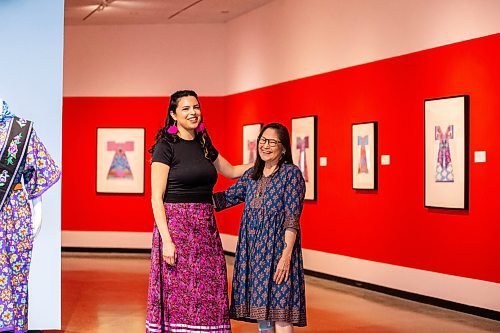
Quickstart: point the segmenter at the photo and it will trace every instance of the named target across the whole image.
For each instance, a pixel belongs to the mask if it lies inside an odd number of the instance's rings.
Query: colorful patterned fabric
[[[305,284],[304,280],[299,221],[302,210],[305,193],[305,181],[299,168],[291,164],[283,164],[273,175],[255,180],[250,178],[253,168],[249,170],[232,186],[224,192],[215,194],[214,197],[217,211],[244,202],[245,206],[241,222],[235,260],[230,311],[231,318],[246,321],[266,320],[287,322],[299,326],[306,326]],[[289,280],[277,285],[272,279],[285,244],[285,228],[294,228],[299,230],[291,258]]]
[[[0,123],[4,123],[5,120],[9,118],[13,118],[14,116],[14,115],[9,109],[7,102],[0,99]]]
[[[6,130],[7,134],[6,138],[6,142],[0,150],[0,211],[10,194],[12,189],[15,184],[16,177],[21,169],[22,164],[25,159],[29,142],[33,128],[31,122],[15,117],[13,121],[10,121],[10,125]]]
[[[453,171],[452,161],[450,149],[450,140],[454,138],[454,125],[449,125],[445,133],[443,133],[440,126],[435,126],[435,140],[439,140],[439,145],[437,161],[436,170],[436,182],[454,182],[454,178]]]
[[[157,227],[154,228],[153,237],[146,323],[146,332],[150,333],[163,332],[182,332],[231,333],[228,309],[227,273],[222,245],[213,214],[213,205],[205,203],[164,203],[168,224],[168,229],[177,251],[177,261],[175,266],[169,266],[162,257],[162,241]]]
[[[28,279],[32,245],[32,227],[31,212],[28,200],[33,199],[40,196],[60,178],[60,171],[34,131],[33,131],[29,141],[27,154],[16,179],[16,183],[23,181],[24,187],[20,189],[15,188],[5,203],[3,208],[0,212],[0,331],[10,330],[19,333],[27,332],[28,328],[27,316],[28,310]],[[0,124],[0,150],[6,144],[7,132],[11,118]]]
[[[360,153],[358,167],[358,174],[363,173],[369,173],[368,163],[366,151],[366,147],[369,143],[369,136],[367,135],[365,136],[358,136],[358,144],[360,147]]]

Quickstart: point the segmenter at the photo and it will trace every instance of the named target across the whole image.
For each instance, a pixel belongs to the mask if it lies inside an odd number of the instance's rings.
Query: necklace
[[[266,178],[271,176],[277,169],[277,164],[267,170],[270,170],[267,175],[265,175],[266,171],[266,168],[264,167],[263,173],[262,173],[265,178],[266,176]]]

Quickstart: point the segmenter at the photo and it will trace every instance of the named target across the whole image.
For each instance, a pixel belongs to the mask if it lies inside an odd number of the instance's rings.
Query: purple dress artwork
[[[298,137],[297,136],[297,140],[296,149],[299,150],[299,156],[298,165],[303,175],[305,182],[309,182],[306,154],[306,149],[309,148],[309,136],[305,136],[304,138]]]
[[[366,146],[367,146],[369,142],[368,135],[363,137],[359,136],[358,137],[358,145],[362,147],[360,147],[360,152],[358,168],[358,174],[363,173],[369,173],[367,157],[366,150]]]
[[[453,168],[450,150],[450,139],[454,138],[454,125],[449,125],[445,133],[443,133],[440,126],[435,126],[435,140],[439,140],[439,147],[437,159],[436,172],[436,182],[454,182]]]
[[[246,163],[254,163],[255,161],[256,152],[257,148],[257,144],[256,140],[247,140],[247,145],[249,157],[248,155],[248,162]]]
[[[107,175],[107,179],[115,178],[124,179],[133,179],[133,175],[126,155],[126,151],[134,151],[134,141],[119,142],[111,141],[107,143],[107,150],[116,152],[113,157],[111,165]]]
[[[30,206],[28,200],[34,199],[40,196],[58,180],[61,172],[34,131],[32,131],[27,148],[27,152],[15,179],[15,185],[0,211],[0,332],[9,331],[16,333],[23,333],[28,331],[28,280],[32,249],[32,242],[33,232]],[[0,122],[0,152],[7,143],[11,147],[13,142],[7,142],[9,125],[13,118],[7,118]]]

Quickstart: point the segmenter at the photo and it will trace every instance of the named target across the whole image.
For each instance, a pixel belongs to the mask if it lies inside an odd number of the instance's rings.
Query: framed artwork
[[[424,100],[424,202],[425,207],[468,210],[469,204],[469,96],[465,95]]]
[[[263,125],[259,123],[257,124],[251,124],[243,126],[243,164],[254,163],[257,156],[257,150],[258,146],[257,139]]]
[[[376,190],[378,183],[378,156],[377,152],[378,142],[378,122],[369,122],[365,123],[352,124],[352,188],[358,190]]]
[[[305,200],[317,200],[317,171],[316,167],[317,153],[317,116],[308,116],[310,117],[294,118],[292,120],[292,124],[291,145],[293,161],[301,169],[306,185]]]
[[[97,158],[96,189],[97,193],[144,193],[144,172],[145,128],[97,128]]]

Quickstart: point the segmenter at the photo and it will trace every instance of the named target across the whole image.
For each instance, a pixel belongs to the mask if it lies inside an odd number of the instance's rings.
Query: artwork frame
[[[429,208],[435,208],[457,210],[469,210],[469,125],[470,99],[469,95],[458,95],[424,100],[424,207]]]
[[[306,183],[306,191],[304,200],[313,201],[317,200],[317,119],[316,115],[311,116],[292,118],[292,126],[291,141],[292,157],[295,165],[297,165],[302,172]]]
[[[96,159],[96,192],[110,194],[144,194],[144,178],[145,128],[116,128],[102,127],[96,129]]]
[[[357,123],[352,124],[351,138],[352,168],[352,188],[356,190],[378,190],[378,122],[372,120],[371,122]]]
[[[249,124],[243,125],[243,164],[254,163],[256,157],[258,153],[257,148],[258,150],[258,144],[257,139],[259,135],[263,125],[262,123],[257,123],[253,124]]]

